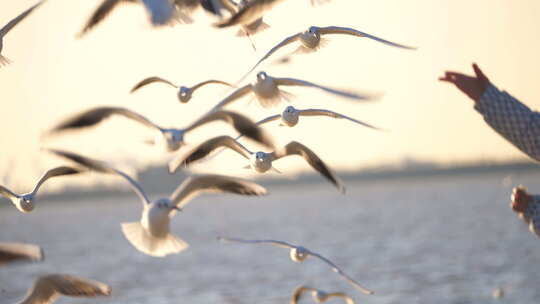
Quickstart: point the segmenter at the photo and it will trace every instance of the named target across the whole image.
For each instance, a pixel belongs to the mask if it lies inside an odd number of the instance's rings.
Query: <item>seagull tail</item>
[[[121,223],[123,233],[129,242],[138,250],[146,254],[156,257],[163,257],[172,254],[179,253],[190,246],[184,241],[171,234],[167,234],[164,238],[157,238],[150,235],[139,222]]]
[[[0,67],[3,66],[5,66],[11,63],[11,62],[8,58],[1,55],[0,56]]]

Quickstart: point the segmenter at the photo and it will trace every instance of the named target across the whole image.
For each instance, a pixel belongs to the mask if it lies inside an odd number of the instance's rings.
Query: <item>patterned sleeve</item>
[[[490,84],[479,101],[475,104],[475,109],[483,115],[485,121],[498,133],[520,150],[536,161],[540,161],[540,113],[533,111],[506,92],[498,90],[494,85]]]
[[[529,224],[529,229],[539,237],[540,237],[540,196],[538,195],[534,195],[532,200],[529,204],[523,215],[523,218],[525,222]]]

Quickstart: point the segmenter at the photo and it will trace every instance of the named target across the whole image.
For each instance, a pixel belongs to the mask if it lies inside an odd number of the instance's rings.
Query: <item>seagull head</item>
[[[328,295],[326,292],[319,290],[316,290],[312,291],[312,297],[315,302],[319,303],[324,302],[328,299]]]
[[[299,246],[297,247],[291,248],[290,253],[290,258],[295,262],[301,262],[305,260],[308,256],[308,251],[303,247]]]
[[[267,171],[271,168],[272,164],[269,153],[265,153],[265,152],[260,151],[253,154],[252,153],[251,162],[251,167],[256,171],[260,173],[263,173]]]
[[[181,212],[183,210],[172,203],[169,199],[165,198],[160,198],[162,199],[157,200],[155,204],[156,204],[157,208],[167,211],[176,210]]]
[[[267,79],[268,78],[268,74],[266,72],[262,71],[258,73],[257,72],[256,79],[257,77],[257,81],[263,81]]]
[[[284,111],[283,111],[281,116],[281,120],[283,124],[288,126],[291,127],[295,126],[298,122],[299,118],[299,111],[297,110],[292,106],[287,106]]]
[[[183,144],[183,139],[184,133],[182,130],[176,129],[167,129],[163,131],[162,130],[162,134],[161,138],[165,141],[164,143],[166,150],[170,152],[178,150]]]
[[[18,198],[18,202],[16,203],[16,207],[22,212],[27,213],[31,212],[34,208],[34,196],[31,194],[26,194]]]
[[[300,36],[300,40],[303,45],[304,46],[308,48],[316,48],[319,44],[321,39],[319,30],[316,26],[311,26],[308,30],[304,31]]]
[[[177,94],[177,96],[180,102],[183,103],[187,103],[190,99],[192,94],[192,90],[190,88],[182,86],[179,90]]]

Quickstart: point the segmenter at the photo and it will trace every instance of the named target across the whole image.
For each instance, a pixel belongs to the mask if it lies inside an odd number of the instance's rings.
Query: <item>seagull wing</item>
[[[104,0],[99,6],[89,19],[79,35],[81,36],[85,34],[89,31],[106,17],[107,17],[117,5],[123,2],[136,2],[133,0]]]
[[[103,283],[69,275],[61,274],[52,274],[39,277],[34,283],[33,287],[29,291],[27,297],[20,303],[35,303],[44,304],[53,303],[55,299],[62,295],[73,297],[86,297],[109,296],[111,293],[111,288],[107,285]]]
[[[155,76],[153,77],[149,77],[145,79],[144,79],[138,83],[131,89],[130,93],[132,93],[144,86],[145,86],[151,83],[159,82],[167,84],[173,87],[178,88],[178,86],[169,81],[159,77]]]
[[[193,149],[189,152],[176,158],[169,163],[169,172],[172,173],[176,172],[180,166],[186,166],[207,156],[213,151],[220,147],[226,147],[231,149],[235,151],[243,156],[247,159],[249,159],[251,152],[246,148],[230,136],[220,136],[208,140]]]
[[[317,253],[310,250],[308,250],[308,254],[312,256],[316,257],[324,262],[330,266],[331,266],[332,270],[340,275],[344,278],[356,288],[365,294],[374,294],[374,292],[366,288],[361,285],[356,281],[349,276],[331,261],[323,256]]]
[[[317,291],[316,289],[309,287],[301,286],[299,286],[295,288],[291,296],[290,303],[291,304],[297,304],[300,299],[305,292],[313,291]]]
[[[311,150],[305,146],[297,142],[293,141],[286,145],[283,149],[273,152],[272,156],[275,160],[287,156],[294,155],[298,155],[302,157],[317,171],[327,179],[338,188],[340,192],[344,192],[345,189],[342,183],[329,167]]]
[[[220,193],[224,192],[233,193],[244,195],[254,195],[258,196],[267,194],[267,190],[263,187],[253,182],[238,178],[219,175],[213,175],[205,175],[190,177],[181,184],[170,197],[171,202],[178,207],[181,208],[188,204],[192,198],[204,192],[211,193]]]
[[[0,29],[0,39],[3,37],[13,28],[20,22],[28,16],[34,9],[38,7],[46,1],[44,0],[43,0],[34,5],[26,10],[15,18],[8,22],[5,26]]]
[[[234,87],[235,86],[224,81],[218,80],[208,80],[199,83],[192,87],[191,88],[192,91],[194,91],[203,86],[209,84],[220,84],[225,85],[230,87]]]
[[[269,122],[277,120],[281,118],[281,114],[277,114],[268,117],[257,122],[256,123],[257,125],[261,125],[266,123]]]
[[[120,115],[138,122],[153,129],[161,130],[161,128],[142,115],[125,108],[117,107],[99,107],[97,108],[91,109],[75,115],[67,119],[52,129],[49,133],[55,133],[70,129],[77,129],[95,125],[112,115]]]
[[[218,236],[218,240],[226,242],[236,242],[252,244],[268,244],[276,246],[283,248],[291,249],[293,248],[297,248],[297,246],[295,246],[286,242],[282,241],[273,240],[267,239],[269,240],[249,240],[234,238],[230,238]]]
[[[311,87],[319,89],[329,93],[337,95],[348,98],[360,100],[369,100],[374,98],[374,96],[367,94],[362,94],[351,92],[346,92],[348,91],[334,89],[316,84],[307,81],[291,78],[274,78],[275,84],[283,86],[296,86]]]
[[[378,37],[350,28],[333,26],[326,27],[318,28],[320,35],[331,34],[343,34],[355,36],[359,37],[363,37],[371,39],[388,45],[400,48],[409,49],[415,49],[417,48],[395,43]]]
[[[371,125],[355,119],[339,113],[328,110],[320,109],[307,109],[303,110],[299,110],[300,115],[303,116],[327,116],[338,119],[346,119],[356,123],[372,129],[380,130],[380,129]]]
[[[229,111],[220,110],[218,111],[209,113],[198,120],[186,128],[184,132],[190,131],[204,124],[220,120],[232,125],[241,135],[244,135],[268,147],[273,148],[274,144],[272,138],[255,123],[250,119],[243,115]]]
[[[252,87],[251,83],[246,85],[236,90],[216,105],[213,109],[214,111],[225,106],[230,103],[237,99],[238,99],[244,96],[252,91]]]
[[[57,167],[49,170],[44,174],[42,176],[38,181],[35,186],[32,192],[35,195],[43,183],[50,178],[58,176],[71,175],[80,173],[85,171],[83,170],[74,168],[66,166],[60,166],[62,167]]]
[[[250,69],[238,82],[240,82],[244,80],[251,72],[265,60],[281,48],[285,46],[298,40],[301,34],[302,33],[298,33],[286,38],[281,42],[275,46],[268,52]]]
[[[10,243],[0,242],[0,265],[8,263],[19,260],[24,260],[39,261],[43,260],[43,253],[42,249],[38,246],[30,244],[16,243]]]
[[[104,162],[93,159],[76,154],[71,152],[63,151],[59,150],[49,149],[49,151],[57,155],[68,159],[90,170],[96,171],[101,173],[110,174],[115,174],[119,175],[128,181],[131,187],[144,204],[149,204],[150,202],[146,194],[138,182],[125,173],[117,169],[111,167]]]
[[[253,22],[263,16],[265,12],[269,10],[274,6],[284,0],[251,0],[244,6],[232,16],[228,19],[214,25],[220,28],[228,27],[236,25],[247,25]]]
[[[1,195],[11,200],[15,199],[19,197],[20,196],[16,194],[7,188],[1,185],[0,186],[0,195]]]

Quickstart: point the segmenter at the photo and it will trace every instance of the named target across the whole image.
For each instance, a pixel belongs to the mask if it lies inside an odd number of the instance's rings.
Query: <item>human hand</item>
[[[444,77],[439,78],[440,81],[448,82],[453,84],[460,90],[470,98],[475,101],[475,103],[479,101],[484,92],[487,88],[490,82],[489,80],[480,69],[477,64],[474,63],[472,66],[476,77],[470,76],[463,74],[455,72],[450,71],[446,71]]]
[[[527,193],[525,188],[523,186],[519,186],[514,188],[511,197],[511,201],[510,206],[514,212],[521,214],[523,214],[526,210],[527,209],[529,204],[532,199],[532,196]]]

